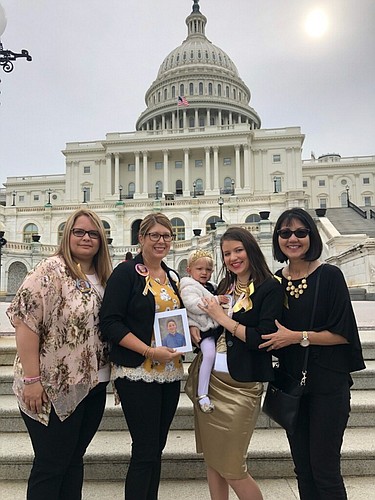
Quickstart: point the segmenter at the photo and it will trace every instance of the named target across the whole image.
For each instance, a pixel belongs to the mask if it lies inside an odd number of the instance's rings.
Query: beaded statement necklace
[[[296,299],[298,299],[307,289],[308,288],[307,279],[309,273],[310,263],[309,264],[309,265],[305,275],[299,284],[295,286],[292,281],[291,275],[287,275],[287,281],[288,279],[286,290],[290,295]]]

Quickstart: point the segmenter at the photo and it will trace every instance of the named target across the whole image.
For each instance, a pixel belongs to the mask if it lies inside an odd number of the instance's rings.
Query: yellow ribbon
[[[252,309],[253,305],[252,301],[250,297],[255,291],[254,283],[252,282],[251,282],[244,293],[241,294],[241,295],[236,302],[233,308],[233,312],[237,312],[241,310],[243,308],[245,313],[246,312]]]

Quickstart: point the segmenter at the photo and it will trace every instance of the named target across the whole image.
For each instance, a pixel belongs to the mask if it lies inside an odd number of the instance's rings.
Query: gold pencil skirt
[[[209,388],[209,396],[215,407],[214,411],[208,414],[204,413],[199,409],[197,401],[194,401],[195,433],[197,453],[203,453],[206,464],[215,470],[225,479],[243,479],[247,477],[247,467],[246,458],[251,437],[253,433],[260,410],[263,387],[263,383],[257,382],[242,383],[235,380],[227,373],[212,371]]]

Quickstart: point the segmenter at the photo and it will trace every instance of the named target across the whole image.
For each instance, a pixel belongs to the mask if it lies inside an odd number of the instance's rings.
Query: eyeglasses
[[[150,232],[145,234],[146,237],[148,235],[151,241],[158,242],[162,237],[165,242],[169,242],[172,241],[173,237],[173,235],[169,233],[160,234],[160,233],[152,232]]]
[[[83,229],[77,228],[73,228],[71,231],[75,237],[81,238],[88,234],[88,236],[92,239],[98,239],[100,238],[100,234],[98,231],[92,230],[87,231]]]
[[[301,228],[294,230],[294,231],[288,228],[284,228],[286,229],[279,229],[277,232],[278,236],[283,239],[289,239],[292,235],[293,234],[298,238],[303,238],[307,237],[310,232],[310,229],[306,228]]]

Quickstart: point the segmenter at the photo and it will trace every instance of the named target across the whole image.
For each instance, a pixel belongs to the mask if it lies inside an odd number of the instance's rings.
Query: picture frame
[[[164,346],[173,348],[182,353],[193,351],[186,309],[182,308],[158,313],[155,314],[154,327],[155,340],[156,346]]]

